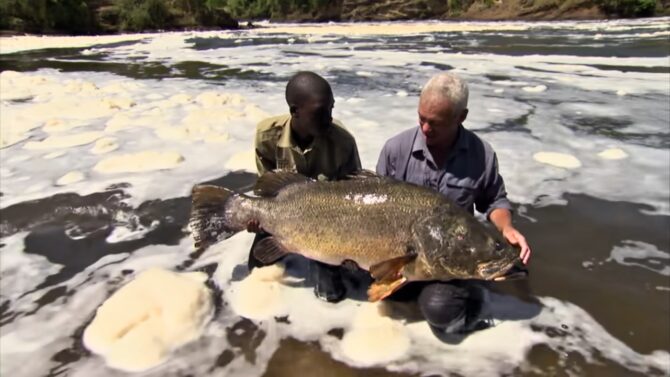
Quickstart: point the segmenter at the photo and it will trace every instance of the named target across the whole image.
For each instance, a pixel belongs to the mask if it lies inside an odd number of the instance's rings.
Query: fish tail
[[[223,187],[211,185],[195,185],[192,190],[192,205],[189,223],[189,226],[196,248],[204,248],[219,241],[229,237],[238,232],[246,228],[246,221],[239,215],[243,215],[236,210],[237,205],[245,196]]]

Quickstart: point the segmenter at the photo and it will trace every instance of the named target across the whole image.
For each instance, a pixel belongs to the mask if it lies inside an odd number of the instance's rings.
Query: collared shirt
[[[361,169],[361,165],[357,147],[354,138],[339,122],[334,120],[331,126],[325,134],[315,138],[310,146],[303,150],[296,144],[291,131],[291,116],[288,114],[265,119],[258,124],[256,130],[255,147],[256,163],[259,175],[272,170],[279,170],[296,172],[315,179],[336,180]]]
[[[396,177],[396,170],[405,168],[407,162],[405,173],[398,179],[437,190],[466,210],[473,212],[473,206],[488,217],[493,209],[504,208],[511,210],[511,205],[507,198],[504,182],[498,171],[497,157],[491,146],[460,124],[457,139],[443,166],[436,166],[425,142],[425,138],[417,128],[408,129],[388,140],[381,151],[376,169],[378,175]],[[409,156],[400,157],[401,146],[412,145]]]

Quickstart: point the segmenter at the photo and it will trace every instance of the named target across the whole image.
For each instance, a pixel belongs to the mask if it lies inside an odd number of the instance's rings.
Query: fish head
[[[422,218],[413,226],[413,238],[418,257],[414,266],[415,276],[423,280],[477,279],[482,280],[505,280],[524,276],[519,253],[519,248],[511,245],[498,233],[482,224],[472,215],[464,211],[450,209],[437,211]]]

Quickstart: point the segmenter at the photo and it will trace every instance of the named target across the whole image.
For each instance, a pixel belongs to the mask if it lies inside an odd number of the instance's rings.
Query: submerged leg
[[[447,333],[458,334],[467,333],[479,329],[480,325],[479,315],[483,305],[482,289],[471,283],[461,282],[437,282],[425,286],[421,291],[418,298],[419,307],[426,320],[433,328]]]
[[[318,262],[314,262],[313,267],[315,283],[314,290],[315,295],[320,299],[333,303],[341,301],[345,297],[346,291],[345,287],[343,283],[340,268],[339,266],[334,266]]]

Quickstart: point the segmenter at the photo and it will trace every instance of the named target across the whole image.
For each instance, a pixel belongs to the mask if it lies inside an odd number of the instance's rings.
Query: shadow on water
[[[666,149],[670,147],[670,133],[649,133],[629,132],[625,129],[635,124],[631,119],[624,117],[590,116],[583,116],[563,115],[561,123],[565,126],[579,134],[596,135],[654,148],[661,148]]]
[[[134,79],[158,79],[177,78],[220,81],[227,79],[256,80],[266,80],[271,79],[271,75],[247,69],[233,68],[225,65],[196,61],[181,61],[174,64],[167,64],[149,61],[143,62],[136,58],[134,62],[117,62],[104,60],[109,56],[105,53],[82,55],[83,49],[50,49],[21,52],[0,55],[0,71],[9,70],[24,72],[42,69],[54,69],[64,72],[101,72],[110,73]]]
[[[483,134],[495,132],[519,132],[524,133],[537,140],[538,138],[531,134],[531,130],[528,127],[528,123],[529,119],[535,114],[536,110],[536,106],[532,106],[530,110],[526,113],[515,118],[510,118],[506,119],[502,122],[493,123],[488,127],[477,130],[478,133]]]
[[[318,344],[313,342],[307,343],[291,338],[282,339],[277,350],[272,356],[263,377],[319,376],[324,377],[378,377],[413,376],[406,373],[400,373],[392,372],[383,368],[353,368],[342,362],[333,359],[331,355],[320,348]],[[337,333],[331,334],[331,336],[338,337]]]

